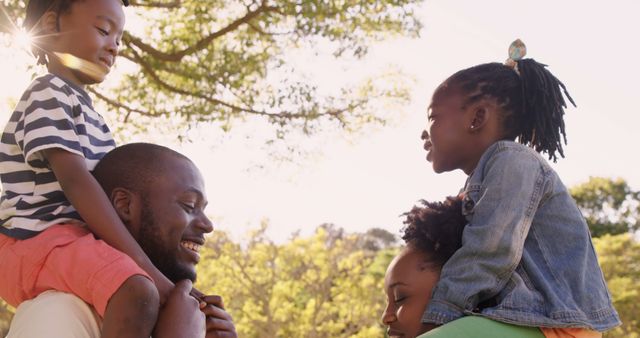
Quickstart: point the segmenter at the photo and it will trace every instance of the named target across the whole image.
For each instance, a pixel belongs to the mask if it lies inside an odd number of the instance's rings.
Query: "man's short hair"
[[[108,196],[110,196],[113,190],[118,187],[123,188],[139,193],[144,194],[148,188],[157,178],[166,173],[166,160],[172,158],[182,159],[191,162],[187,157],[167,147],[149,143],[132,143],[120,146],[112,150],[104,156],[93,170],[93,174],[96,179]]]

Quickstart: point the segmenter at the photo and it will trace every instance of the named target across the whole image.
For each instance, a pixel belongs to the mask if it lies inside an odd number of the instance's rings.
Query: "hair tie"
[[[521,60],[526,54],[526,47],[524,43],[520,39],[516,39],[516,40],[512,42],[509,48],[509,58],[505,61],[505,65],[513,68],[516,73],[520,75],[518,68],[517,61]]]

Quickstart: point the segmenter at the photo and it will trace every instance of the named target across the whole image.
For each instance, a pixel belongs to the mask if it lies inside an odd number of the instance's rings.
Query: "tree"
[[[8,305],[1,299],[0,300],[0,337],[5,337],[8,332],[8,331],[12,317],[13,317],[14,309]]]
[[[586,219],[593,237],[599,237],[605,234],[610,234],[614,235],[629,232],[633,232],[640,229],[640,192],[632,190],[629,186],[626,181],[620,178],[616,179],[596,177],[592,177],[586,182],[570,188],[570,192]]]
[[[267,225],[252,234],[246,247],[231,241],[225,234],[219,233],[212,237],[206,246],[202,262],[199,266],[198,289],[222,295],[226,299],[227,310],[233,315],[240,337],[366,337],[383,336],[383,329],[378,319],[384,305],[383,288],[383,277],[387,266],[395,252],[393,248],[386,248],[375,251],[362,249],[364,234],[347,234],[341,229],[326,225],[318,227],[313,235],[307,238],[296,237],[286,244],[275,244],[263,236]]]
[[[215,121],[225,130],[235,122],[255,117],[274,125],[280,137],[293,130],[308,134],[325,124],[338,126],[349,130],[371,122],[383,122],[385,117],[372,112],[381,99],[395,99],[405,102],[408,91],[377,74],[359,85],[348,86],[328,95],[319,92],[316,84],[288,62],[287,52],[303,46],[314,50],[328,49],[338,58],[353,57],[357,59],[365,55],[371,43],[394,35],[417,36],[421,26],[414,12],[421,0],[307,0],[303,1],[283,0],[131,0],[134,16],[128,22],[142,21],[145,29],[127,30],[123,35],[121,55],[133,68],[114,89],[91,87],[91,91],[127,122],[147,123],[143,117],[173,116],[188,122]],[[3,9],[10,21],[19,23],[24,16],[25,0],[2,0]],[[7,22],[0,22],[0,29],[7,34],[13,30]]]
[[[629,233],[617,235],[604,235],[599,238],[594,239],[594,245],[599,257],[599,261],[613,299],[613,303],[621,318],[623,325],[605,334],[604,338],[640,338],[640,245]]]

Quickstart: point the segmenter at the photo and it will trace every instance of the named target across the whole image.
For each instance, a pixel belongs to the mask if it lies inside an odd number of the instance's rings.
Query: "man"
[[[196,265],[200,259],[199,251],[205,240],[205,235],[213,230],[212,224],[203,212],[207,203],[203,180],[199,171],[189,159],[174,151],[161,146],[143,143],[135,143],[119,147],[107,154],[94,169],[94,175],[103,188],[124,224],[157,268],[177,285],[160,311],[154,334],[155,338],[174,337],[203,337],[212,338],[237,337],[231,318],[224,310],[221,298],[217,296],[205,296],[191,289],[191,284],[196,278]],[[87,305],[74,296],[55,292],[48,292],[19,306],[7,338],[38,337],[99,337],[100,333],[96,315]],[[189,294],[199,295],[200,303]]]

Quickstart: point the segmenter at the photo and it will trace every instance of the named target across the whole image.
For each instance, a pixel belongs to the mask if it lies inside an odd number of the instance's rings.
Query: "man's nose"
[[[196,226],[203,230],[206,233],[211,233],[214,229],[213,223],[211,221],[203,212],[201,216],[197,221]]]

